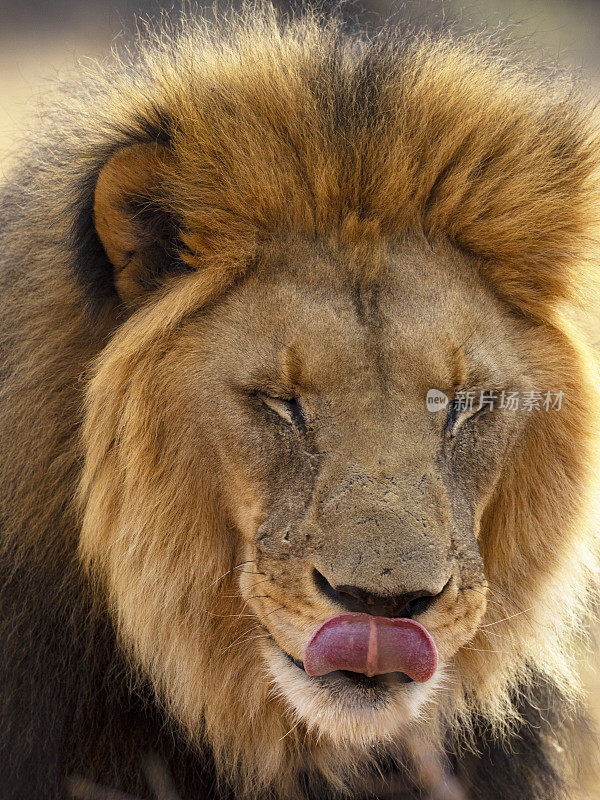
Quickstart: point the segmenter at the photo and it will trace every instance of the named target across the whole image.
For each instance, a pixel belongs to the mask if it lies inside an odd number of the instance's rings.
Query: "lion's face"
[[[384,745],[392,756],[404,722],[421,714],[413,727],[465,739],[475,718],[501,732],[515,717],[514,701],[535,671],[577,695],[569,637],[597,582],[595,495],[597,484],[598,381],[591,354],[570,319],[573,300],[597,267],[597,126],[564,97],[466,46],[423,39],[397,49],[341,38],[311,23],[282,32],[271,22],[247,29],[245,17],[232,48],[186,38],[165,72],[148,59],[148,79],[161,101],[145,92],[129,124],[119,122],[113,145],[97,149],[98,167],[92,216],[99,242],[87,236],[80,270],[109,334],[85,385],[80,555],[100,585],[118,627],[119,640],[191,740],[209,744],[220,775],[229,776],[247,797],[274,790],[288,798],[297,776],[313,770],[340,788]],[[394,628],[380,617],[411,618],[404,630],[428,630],[440,654],[437,671],[424,683],[407,682],[400,668],[372,679],[338,670],[312,678],[302,666],[323,626],[348,611],[360,611],[363,630]],[[501,408],[502,393],[564,392],[562,411]],[[430,389],[450,399],[447,407],[431,412],[425,402]],[[473,392],[474,406],[457,410],[454,400],[459,392]],[[495,393],[494,411],[480,405],[480,392]],[[121,114],[123,88],[116,88],[114,108]],[[139,133],[124,146],[125,130]]]
[[[476,260],[443,240],[373,238],[372,243],[296,236],[262,244],[250,268],[238,280],[214,292],[215,279],[209,270],[178,277],[153,301],[141,307],[121,326],[100,357],[88,389],[84,442],[82,557],[102,579],[121,640],[189,735],[209,741],[221,771],[236,780],[238,763],[247,787],[278,782],[309,763],[339,783],[345,754],[356,764],[418,722],[465,712],[465,696],[499,717],[514,675],[542,651],[534,634],[552,626],[547,609],[562,602],[552,578],[579,545],[565,543],[563,531],[584,532],[575,482],[588,486],[584,470],[591,391],[585,363],[562,331],[527,318],[501,299]],[[339,669],[313,677],[303,667],[308,642],[321,625],[347,611],[414,620],[426,628],[438,648],[439,666],[427,682],[410,682],[402,669],[371,678]],[[502,394],[565,390],[563,412],[501,408]],[[448,407],[430,411],[425,400],[432,389],[449,397]],[[459,391],[474,393],[473,407],[458,408],[453,401]],[[494,410],[480,406],[480,392],[495,394]]]
[[[472,638],[486,608],[486,579],[477,541],[481,516],[519,427],[519,415],[509,411],[479,409],[480,391],[520,390],[527,385],[525,357],[516,350],[516,331],[524,326],[494,299],[467,258],[448,248],[414,243],[387,249],[380,273],[369,282],[352,277],[351,253],[298,243],[268,255],[247,278],[184,330],[185,363],[197,365],[176,390],[185,396],[185,420],[196,410],[197,437],[214,453],[218,484],[235,541],[235,567],[240,613],[255,616],[258,625],[247,645],[264,664],[279,693],[308,724],[336,737],[361,738],[388,734],[417,711],[458,649]],[[301,666],[306,645],[313,631],[328,618],[347,610],[418,619],[432,633],[441,657],[435,678],[421,686],[396,673],[372,678],[345,672],[310,678]],[[457,390],[477,390],[473,409],[428,411],[425,395],[433,387],[452,398]]]

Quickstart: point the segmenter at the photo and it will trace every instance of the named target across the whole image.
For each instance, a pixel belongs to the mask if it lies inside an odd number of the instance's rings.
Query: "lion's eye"
[[[289,398],[276,397],[263,394],[261,397],[264,404],[279,415],[282,418],[288,422],[295,425],[300,428],[304,428],[305,424],[305,419],[302,407],[299,399],[295,397]]]
[[[490,408],[486,405],[480,405],[476,403],[471,404],[455,398],[448,406],[448,409],[445,430],[446,435],[452,438],[456,435],[461,426],[466,422],[474,419],[486,413]]]

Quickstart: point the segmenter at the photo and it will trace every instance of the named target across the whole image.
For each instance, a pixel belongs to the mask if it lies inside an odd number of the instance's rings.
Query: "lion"
[[[310,11],[287,20],[266,6],[211,24],[188,17],[144,31],[127,49],[58,86],[3,185],[0,203],[2,239],[1,412],[0,794],[8,800],[141,796],[254,800],[379,797],[559,800],[591,796],[597,744],[584,710],[576,657],[596,602],[598,583],[599,382],[594,354],[576,322],[598,267],[600,137],[591,105],[568,81],[523,64],[478,38],[389,31],[370,36]]]

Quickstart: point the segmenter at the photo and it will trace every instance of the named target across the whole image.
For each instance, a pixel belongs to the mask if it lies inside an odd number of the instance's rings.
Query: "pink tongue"
[[[304,657],[304,668],[307,674],[312,676],[323,675],[336,670],[346,670],[371,676],[401,671],[417,682],[427,682],[433,675],[437,667],[438,657],[436,646],[430,634],[421,624],[411,619],[378,617],[362,613],[344,613],[331,618],[325,622],[313,633],[306,646]]]

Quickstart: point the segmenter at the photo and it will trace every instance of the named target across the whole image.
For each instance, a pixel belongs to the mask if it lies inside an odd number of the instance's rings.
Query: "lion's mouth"
[[[319,685],[338,690],[353,690],[373,694],[388,691],[395,685],[416,682],[424,683],[432,678],[438,666],[438,652],[434,641],[429,632],[414,619],[379,617],[364,613],[351,612],[339,614],[327,620],[317,627],[306,643],[303,662],[283,651],[289,661],[312,681],[318,680]]]
[[[359,690],[381,690],[395,684],[411,683],[414,681],[409,676],[401,672],[395,672],[382,675],[368,676],[362,673],[345,670],[336,670],[324,675],[311,677],[307,675],[303,662],[295,658],[286,652],[282,651],[290,662],[293,664],[312,680],[322,683],[334,684],[338,684],[342,683],[349,687],[353,687]]]

